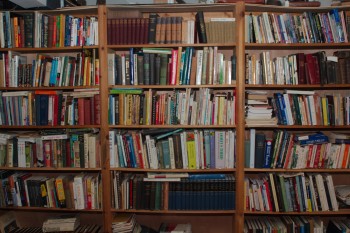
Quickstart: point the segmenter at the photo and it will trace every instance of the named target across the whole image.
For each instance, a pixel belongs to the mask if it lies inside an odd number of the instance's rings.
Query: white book
[[[175,166],[175,157],[174,146],[173,137],[170,137],[168,138],[169,148],[170,164],[170,168],[173,169],[177,168]],[[144,162],[146,163],[146,161]],[[144,165],[146,166],[146,164]]]
[[[325,173],[324,178],[328,187],[329,194],[331,202],[333,212],[334,211],[338,211],[338,202],[336,196],[335,189],[333,181],[332,176],[328,174],[326,174]]]
[[[108,53],[107,57],[108,63],[108,84],[111,85],[115,85],[115,54],[113,53]]]
[[[89,150],[88,157],[88,167],[91,168],[96,168],[96,154],[97,156],[96,149],[96,144],[98,140],[98,135],[89,135],[88,140],[88,152]],[[117,166],[120,163],[116,163]],[[117,158],[115,159],[118,159],[118,155]]]
[[[329,205],[327,199],[326,192],[324,184],[322,175],[320,174],[316,174],[315,177],[317,183],[317,187],[320,200],[322,209],[322,211],[329,211]]]
[[[115,150],[114,152],[115,146],[115,132],[113,131],[109,131],[109,151],[110,159],[109,157],[110,163],[110,167],[114,168],[116,166],[115,161]]]
[[[84,174],[79,174],[74,177],[73,187],[74,191],[74,203],[75,209],[85,209],[85,201],[84,182]]]
[[[203,61],[203,50],[196,50],[197,63],[196,66],[196,85],[201,85],[202,77]]]

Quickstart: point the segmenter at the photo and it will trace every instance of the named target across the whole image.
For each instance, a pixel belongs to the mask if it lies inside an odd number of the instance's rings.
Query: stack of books
[[[159,229],[159,233],[192,233],[191,224],[187,223],[188,224],[184,224],[166,223],[162,223]]]
[[[273,115],[273,109],[268,98],[268,96],[266,92],[262,91],[248,91],[246,94],[246,124],[249,125],[277,125],[277,120]]]
[[[135,218],[135,214],[125,213],[117,213],[119,214],[115,215],[112,221],[112,232],[119,233],[125,233],[130,232],[137,233],[141,232],[141,226],[136,222]]]
[[[43,232],[53,232],[74,231],[78,228],[80,224],[80,220],[77,216],[73,215],[61,215],[63,216],[59,216],[47,219],[43,224],[42,228]]]

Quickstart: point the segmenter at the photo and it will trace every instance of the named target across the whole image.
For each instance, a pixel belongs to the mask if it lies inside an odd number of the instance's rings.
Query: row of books
[[[98,56],[96,56],[96,49],[90,50],[83,50],[83,52],[77,53],[76,57],[68,55],[62,56],[52,56],[40,54],[36,54],[36,59],[29,63],[27,56],[16,52],[3,53],[0,59],[0,87],[30,87],[69,86],[83,86],[100,85],[100,69]]]
[[[245,16],[246,28],[246,42],[249,43],[337,43],[348,42],[348,37],[346,17],[346,13],[335,8],[327,12],[321,12],[317,13],[313,12],[306,12],[299,14],[284,13],[282,14],[264,12],[260,14],[250,14]]]
[[[6,170],[1,170],[0,175],[2,186],[0,193],[1,200],[0,203],[1,207],[12,206],[44,207],[51,208],[87,209],[101,209],[101,178],[100,174],[84,174],[70,175],[46,176],[29,173],[18,172]]]
[[[161,181],[149,179],[142,174],[121,174],[117,172],[114,175],[113,184],[115,208],[124,209],[141,209],[160,210],[164,209],[175,210],[208,210],[212,209],[219,210],[224,210],[235,209],[235,179],[233,175],[217,174],[201,174],[195,175],[191,174],[188,178],[182,178],[176,181],[169,179],[165,179]]]
[[[279,174],[269,173],[258,178],[245,178],[245,209],[250,211],[295,212],[331,211],[338,211],[338,203],[336,197],[332,176],[328,174],[310,173],[311,174],[297,173],[292,174],[278,173]]]
[[[156,169],[209,169],[234,168],[235,164],[235,132],[232,130],[190,130],[184,131],[181,129],[172,130],[166,129],[161,132],[154,130],[132,131],[131,132],[115,130],[109,131],[110,166],[115,167],[147,168]]]
[[[52,126],[65,125],[91,125],[100,123],[100,96],[98,90],[80,90],[71,92],[36,90],[38,91],[25,91],[3,92],[0,93],[0,125],[17,126],[26,126],[31,125],[44,126],[48,125]]]
[[[249,217],[245,218],[244,225],[244,233],[263,232],[269,233],[276,232],[295,232],[293,231],[300,232],[310,233],[319,232],[325,232],[326,228],[326,224],[323,219],[319,217],[311,216],[284,216],[280,217],[266,216],[261,216],[257,217]],[[334,231],[328,231],[327,229],[326,233],[331,233]],[[331,224],[332,219],[328,224]]]
[[[221,84],[231,84],[235,83],[236,77],[236,56],[225,57],[223,53],[219,52],[217,47],[203,47],[203,49],[190,47],[183,48],[179,47],[178,49],[158,48],[147,48],[139,49],[130,48],[129,53],[108,53],[108,83],[111,85],[182,85]]]
[[[346,84],[350,83],[350,74],[348,71],[350,68],[350,51],[337,51],[332,55],[328,55],[323,51],[308,54],[302,53],[292,54],[285,56],[272,58],[269,51],[266,51],[259,54],[258,56],[254,54],[250,55],[246,54],[246,84],[276,84],[280,85],[289,84],[293,85],[304,84]]]
[[[314,91],[305,91],[287,90],[283,93],[274,93],[272,98],[267,98],[269,100],[255,101],[254,104],[267,108],[273,108],[274,115],[277,119],[279,125],[322,125],[326,126],[345,125],[349,125],[349,96],[345,93],[340,92],[336,93],[317,93]]]
[[[198,12],[195,17],[195,19],[185,19],[179,16],[160,16],[156,13],[150,13],[149,18],[111,18],[107,19],[107,25],[108,31],[107,38],[108,44],[112,45],[129,44],[172,44],[179,43],[192,44],[197,42],[202,43],[233,43],[235,40],[235,18],[230,17],[224,18],[204,18],[203,12]]]
[[[273,168],[296,169],[312,169],[316,168],[337,169],[345,169],[349,167],[349,147],[350,149],[349,139],[344,139],[347,135],[339,133],[327,132],[305,133],[303,134],[290,132],[283,130],[278,130],[266,133],[258,132],[254,129],[250,129],[250,139],[246,141],[246,160],[245,166],[252,168]]]
[[[48,15],[36,11],[34,12],[12,13],[8,11],[0,12],[0,48],[40,48],[62,47],[77,46],[85,46],[98,45],[98,18],[94,16],[77,17],[70,15],[65,15],[61,14],[57,15]]]
[[[47,133],[29,132],[12,134],[4,133],[0,133],[0,167],[12,167],[31,168],[35,167],[58,168],[66,167],[83,168],[95,168],[100,167],[101,160],[100,157],[100,139],[99,134],[93,133],[89,130],[82,130],[76,131],[72,130],[68,133],[62,132],[51,132]]]
[[[109,96],[109,124],[116,125],[206,125],[235,125],[235,103],[236,101],[234,91],[230,90],[222,90],[218,91],[205,88],[196,89],[186,88],[186,90],[164,91],[149,90],[145,91],[141,89],[111,89],[109,93],[116,93]],[[128,91],[136,93],[139,92],[139,94],[128,94]]]

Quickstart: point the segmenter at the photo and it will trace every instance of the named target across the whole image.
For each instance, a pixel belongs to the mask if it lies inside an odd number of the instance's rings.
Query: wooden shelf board
[[[132,168],[111,168],[109,169],[113,171],[130,172],[148,172],[167,173],[225,173],[234,172],[237,170],[233,168],[217,169],[152,169]]]
[[[250,84],[245,84],[245,88],[248,89],[262,89],[267,90],[265,89],[274,90],[282,90],[286,89],[301,90],[319,90],[329,89],[327,90],[336,89],[348,89],[350,88],[350,84],[328,84],[320,85],[322,84],[316,85],[307,84],[289,85],[273,85],[267,84],[262,85]]]
[[[320,49],[332,49],[349,48],[350,44],[350,43],[292,43],[288,44],[284,43],[246,43],[245,45],[245,49],[248,50],[258,49],[261,50],[275,50],[296,49],[301,50]]]
[[[237,127],[234,125],[231,126],[227,125],[110,125],[109,128],[124,129],[143,129],[154,128],[154,129],[159,128],[163,128],[178,129],[180,128],[187,129],[231,129]]]
[[[110,211],[117,213],[128,213],[147,214],[191,214],[195,215],[199,214],[218,215],[216,214],[228,215],[226,214],[230,215],[235,214],[236,211],[234,210],[117,210],[115,209]]]
[[[0,170],[10,170],[21,171],[25,171],[30,172],[28,171],[34,172],[32,171],[39,172],[98,172],[102,170],[101,168],[53,168],[43,167],[31,168],[13,167],[0,167]]]
[[[317,215],[315,216],[324,215],[345,215],[350,214],[350,210],[348,209],[344,210],[334,211],[323,211],[305,212],[270,212],[262,211],[264,212],[252,211],[245,211],[244,214],[247,215]]]
[[[131,88],[150,89],[182,89],[191,88],[195,89],[204,88],[221,89],[230,88],[235,88],[236,86],[236,84],[221,84],[217,85],[117,85],[109,86],[110,89],[115,88],[126,88],[124,89]]]
[[[298,173],[300,172],[311,173],[350,173],[350,169],[306,169],[286,169],[278,168],[274,169],[264,168],[246,168],[243,170],[247,173],[256,173],[265,172],[270,173],[275,172],[279,172]]]
[[[96,213],[100,213],[103,211],[100,209],[96,210],[92,210],[84,209],[83,210],[79,209],[58,208],[54,208],[36,207],[0,207],[0,210],[4,210],[23,211],[34,211],[53,212],[77,212]]]

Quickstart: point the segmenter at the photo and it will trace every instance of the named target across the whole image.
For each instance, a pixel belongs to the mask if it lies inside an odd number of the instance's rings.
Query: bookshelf
[[[25,57],[28,64],[38,60],[38,55],[60,58],[72,57],[77,61],[85,51],[92,60],[98,59],[99,70],[90,71],[97,78],[74,85],[42,85],[0,85],[1,95],[13,102],[19,100],[7,93],[20,93],[26,101],[29,94],[68,95],[86,92],[91,94],[80,98],[93,100],[95,94],[99,95],[100,107],[99,114],[89,116],[93,118],[99,117],[99,121],[72,119],[56,124],[5,123],[0,126],[2,133],[31,131],[36,138],[42,132],[69,130],[69,136],[85,129],[95,129],[85,137],[98,134],[99,142],[94,151],[100,155],[98,166],[77,164],[37,167],[31,164],[17,167],[2,166],[1,170],[17,173],[30,173],[34,176],[56,177],[63,173],[75,177],[83,172],[90,177],[98,176],[101,186],[99,208],[71,208],[20,206],[1,206],[0,212],[14,211],[18,220],[24,226],[33,227],[40,226],[47,215],[53,216],[65,213],[78,213],[83,224],[97,223],[103,226],[103,232],[112,232],[113,217],[126,213],[135,214],[139,223],[157,229],[162,222],[191,223],[194,232],[243,232],[246,220],[260,218],[267,219],[271,217],[281,218],[303,216],[323,219],[326,224],[329,218],[349,215],[349,209],[334,211],[253,211],[246,208],[245,197],[246,177],[257,180],[267,174],[299,176],[299,174],[332,176],[334,184],[348,184],[348,169],[323,167],[269,168],[258,168],[246,165],[246,143],[252,130],[272,140],[274,132],[281,131],[297,134],[319,131],[340,133],[348,131],[349,125],[342,123],[331,125],[320,123],[312,125],[307,122],[302,124],[246,124],[245,114],[246,104],[246,92],[266,92],[267,96],[273,98],[276,93],[284,94],[284,90],[299,91],[314,91],[321,95],[348,96],[350,83],[300,84],[296,85],[271,83],[267,84],[249,82],[247,55],[260,59],[268,51],[270,60],[280,57],[289,57],[297,53],[312,54],[322,51],[329,57],[335,52],[349,49],[349,42],[325,43],[247,43],[247,16],[259,16],[266,12],[271,15],[288,14],[295,16],[308,12],[326,14],[333,8],[291,8],[246,4],[239,2],[235,4],[185,5],[105,5],[48,11],[37,11],[36,15],[85,17],[94,18],[98,21],[98,44],[63,46],[64,42],[54,47],[37,46],[32,48],[1,46],[0,52],[3,59],[5,55]],[[201,209],[197,206],[187,209],[182,206],[172,208],[171,204],[164,202],[157,203],[162,207],[149,206],[138,199],[154,200],[150,193],[164,194],[158,189],[170,189],[169,194],[173,191],[171,182],[164,182],[142,189],[142,178],[151,172],[214,175],[224,174],[235,179],[228,188],[226,200],[233,201],[234,208],[215,208]],[[187,136],[205,140],[208,132],[225,139],[225,160],[207,157],[204,144],[201,153],[192,153],[191,162],[182,160],[178,164],[174,161],[162,159],[148,149],[152,143],[145,140],[153,131],[170,134],[154,143],[154,150],[164,150],[163,143],[185,139],[184,143],[195,151],[200,148],[187,143]],[[162,71],[169,80],[164,82],[159,78],[142,79],[138,72],[147,72],[147,65],[128,70],[128,75],[119,64],[132,63],[137,66],[145,62],[145,54],[154,54],[154,62],[165,63]],[[195,24],[197,12],[203,12],[205,22],[215,18],[208,27],[208,43],[198,43],[197,34],[189,29]],[[164,24],[163,35],[154,35],[155,44],[148,44],[150,31],[144,28],[156,14],[160,23],[170,21],[170,25]],[[207,50],[209,60],[211,53],[219,54],[222,69],[212,71],[207,64],[204,75],[203,64],[198,61]],[[215,38],[209,29],[218,23],[223,31],[235,30],[234,37]],[[135,183],[136,204],[126,200],[127,190],[122,182]],[[145,146],[136,145],[129,148],[143,153],[133,159],[124,157],[128,153],[124,146],[141,140]],[[187,74],[180,67],[181,53],[192,54],[192,61],[187,63]],[[211,106],[216,103],[221,106],[209,108],[202,112],[197,109],[203,100]],[[175,112],[164,107],[178,104],[183,100],[183,108]],[[10,12],[11,18],[33,13],[33,11]],[[181,16],[181,33],[175,28]],[[143,105],[144,110],[140,121],[140,111],[135,111]],[[349,11],[348,7],[342,7],[338,11]],[[177,154],[188,154],[180,149]],[[150,106],[158,106],[160,110],[154,109]],[[11,112],[17,116],[15,108]],[[183,115],[191,110],[191,115]],[[0,155],[2,149],[0,137]],[[97,63],[91,62],[93,68]],[[79,94],[75,101],[79,102]],[[235,70],[232,65],[235,60]],[[178,63],[173,65],[175,59]]]
[[[340,51],[348,49],[348,43],[343,40],[328,41],[323,41],[329,34],[324,37],[320,34],[314,37],[316,41],[309,43],[302,42],[303,38],[298,36],[305,35],[302,31],[303,27],[298,27],[297,20],[300,15],[313,15],[312,20],[315,20],[315,24],[310,26],[317,28],[317,19],[320,20],[325,15],[332,15],[333,8],[289,8],[258,6],[246,5],[245,11],[246,19],[245,23],[249,23],[250,19],[255,17],[262,20],[264,14],[268,15],[270,20],[277,19],[280,14],[285,18],[293,18],[293,25],[287,33],[292,37],[292,31],[295,29],[297,41],[285,43],[283,42],[275,43],[246,41],[244,46],[247,57],[247,63],[254,64],[255,59],[260,60],[262,69],[258,71],[251,67],[246,69],[245,87],[245,91],[251,93],[263,92],[268,96],[272,98],[272,104],[277,102],[276,93],[286,94],[285,90],[290,90],[291,93],[295,92],[306,93],[311,90],[323,97],[337,94],[347,96],[348,90],[347,82],[329,80],[330,74],[320,73],[319,76],[318,84],[312,83],[315,80],[310,80],[306,82],[298,79],[296,83],[293,80],[294,76],[290,73],[290,80],[281,80],[274,77],[282,77],[274,74],[272,82],[268,74],[263,72],[269,72],[268,63],[265,59],[271,58],[271,62],[275,62],[273,66],[282,60],[300,53],[304,55],[309,54],[314,55],[324,50],[325,56],[333,56],[336,51]],[[340,163],[333,166],[324,165],[322,162],[326,163],[332,160],[331,156],[325,161],[320,162],[316,165],[310,165],[313,161],[313,153],[310,152],[310,157],[304,157],[305,161],[301,161],[304,155],[298,152],[298,160],[293,164],[288,164],[287,157],[282,156],[291,154],[287,151],[282,154],[280,165],[280,157],[276,157],[277,164],[273,162],[275,157],[270,162],[262,161],[266,163],[261,166],[256,164],[240,164],[245,177],[250,178],[253,183],[249,184],[251,189],[254,189],[254,182],[264,182],[262,176],[271,175],[267,179],[268,185],[272,185],[272,179],[275,185],[284,183],[286,184],[292,180],[299,180],[293,177],[306,176],[307,182],[317,176],[320,177],[320,186],[324,182],[326,188],[330,188],[323,179],[327,176],[331,176],[335,185],[344,184],[349,184],[346,178],[348,175],[348,169],[342,169]],[[298,222],[296,214],[303,222],[305,218],[314,218],[315,226],[319,224],[322,219],[326,225],[331,217],[348,213],[348,209],[339,208],[339,210],[331,209],[339,207],[331,204],[331,197],[327,200],[323,199],[323,203],[328,202],[329,206],[320,206],[317,212],[314,208],[311,212],[294,209],[300,207],[308,207],[302,204],[303,200],[297,198],[300,197],[299,187],[302,192],[301,186],[295,185],[294,189],[290,189],[291,196],[296,191],[296,199],[292,198],[297,201],[290,204],[294,205],[290,210],[284,201],[265,206],[259,206],[258,209],[252,210],[252,205],[246,204],[243,208],[245,223],[249,229],[253,221],[263,216],[269,216],[262,221],[269,219],[273,221],[279,221],[288,222],[290,218],[294,221]],[[251,132],[266,136],[266,140],[272,140],[272,154],[274,157],[279,151],[273,151],[280,142],[283,146],[284,141],[278,141],[273,135],[277,132],[288,132],[295,135],[310,134],[314,132],[321,131],[327,134],[330,132],[342,132],[348,128],[347,124],[342,121],[342,116],[338,115],[333,119],[340,120],[343,122],[331,123],[323,120],[316,122],[316,117],[311,115],[306,116],[313,107],[309,108],[304,115],[300,116],[294,112],[298,106],[299,101],[290,103],[293,108],[290,115],[295,122],[283,122],[280,115],[276,114],[279,123],[267,125],[254,125],[254,122],[245,126],[246,134],[247,138]],[[298,78],[303,77],[307,79],[315,77],[309,72],[312,67],[305,59],[305,71],[297,74]],[[331,62],[324,60],[318,60],[319,67],[326,64]],[[326,115],[318,109],[316,112],[317,117]],[[282,194],[284,188],[276,188],[276,192],[281,192],[281,196],[290,194]],[[279,182],[272,177],[284,177],[284,181]],[[335,10],[341,12],[347,12],[348,8],[340,8]],[[306,99],[311,97],[301,94],[298,98]],[[279,206],[279,211],[269,209],[269,207],[274,207]],[[293,101],[293,94],[287,94],[289,100]],[[303,69],[298,63],[296,72]],[[275,70],[283,70],[287,74],[289,71],[281,68]],[[255,156],[257,148],[257,141],[255,141]],[[272,33],[276,32],[276,28],[271,24],[273,28]],[[263,34],[263,29],[261,32],[267,40],[267,33]],[[322,145],[312,145],[312,147],[322,147]],[[322,211],[329,207],[331,211]],[[314,29],[310,28],[309,33],[312,33]],[[330,147],[337,146],[330,143]],[[281,206],[288,209],[281,210]],[[319,159],[325,159],[321,155]],[[261,156],[267,155],[262,152]],[[254,71],[262,73],[259,75]],[[336,69],[341,69],[338,65]],[[245,97],[249,99],[249,94]],[[259,140],[257,136],[254,140]],[[250,159],[248,155],[246,161]],[[330,197],[332,192],[328,192]],[[299,204],[295,202],[301,200]],[[304,119],[298,119],[299,116]],[[316,201],[314,205],[318,205]],[[313,184],[316,182],[312,180]]]
[[[101,172],[105,158],[101,154],[101,143],[100,136],[101,126],[100,113],[97,108],[100,90],[98,27],[98,7],[75,8],[53,11],[21,11],[1,12],[1,65],[2,69],[1,92],[2,111],[1,132],[3,139],[9,142],[1,145],[13,149],[3,152],[1,171],[3,183],[1,213],[14,211],[18,225],[24,228],[41,226],[45,218],[69,214],[79,214],[83,225],[94,224],[103,226],[103,212],[102,183],[107,183],[106,177],[103,178]],[[74,202],[73,186],[81,191],[79,204]],[[95,192],[86,206],[83,199],[88,196],[87,190]],[[2,29],[6,30],[15,27],[18,31],[4,34]],[[57,200],[53,195],[57,190]],[[76,28],[71,27],[74,20]],[[87,189],[83,190],[83,183]],[[76,107],[74,111],[73,101]]]

